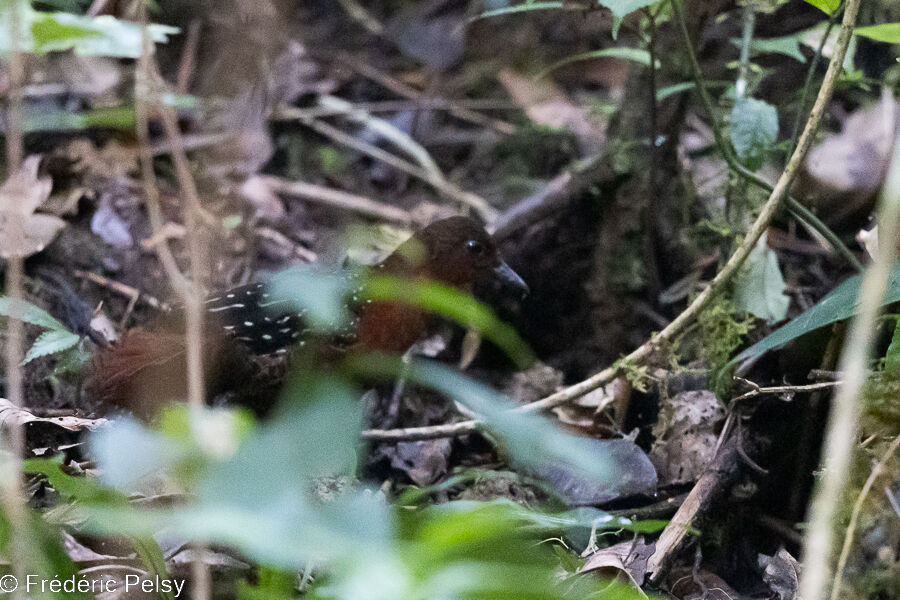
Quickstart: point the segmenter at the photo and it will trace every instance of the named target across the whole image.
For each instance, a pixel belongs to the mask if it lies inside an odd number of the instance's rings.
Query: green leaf
[[[462,404],[482,417],[490,431],[497,436],[516,462],[537,473],[560,464],[565,464],[591,484],[616,489],[621,475],[605,456],[598,456],[595,440],[567,434],[543,415],[512,411],[515,407],[509,399],[486,386],[468,378],[441,364],[418,360],[403,363],[399,358],[373,354],[351,359],[348,365],[353,371],[365,375],[379,377],[393,377],[402,372],[409,380],[438,391]]]
[[[762,39],[754,39],[751,43],[751,49],[754,53],[761,54],[781,54],[793,58],[802,63],[806,63],[806,57],[802,52],[800,46],[800,40],[802,34],[797,34],[774,38]],[[738,38],[734,38],[730,40],[736,47],[741,48],[742,40]]]
[[[44,332],[37,338],[28,351],[24,359],[23,365],[37,358],[61,352],[74,347],[80,341],[80,336],[74,333],[64,330],[55,329]]]
[[[71,50],[80,55],[94,55],[133,58],[139,57],[142,50],[142,30],[141,25],[114,18],[108,15],[93,17],[63,12],[44,12],[32,10],[29,3],[20,3],[21,28],[19,33],[18,48],[22,51],[41,54],[56,51]],[[13,45],[9,33],[10,3],[6,2],[0,10],[0,52],[11,52]],[[168,41],[168,36],[180,32],[174,27],[153,24],[148,26],[148,34],[154,42],[163,43]]]
[[[900,379],[900,318],[897,318],[892,339],[885,356],[885,362],[884,369],[887,376],[896,379]]]
[[[364,295],[373,300],[384,300],[409,304],[449,318],[464,326],[479,332],[505,352],[515,363],[523,368],[529,365],[533,360],[533,354],[514,328],[498,319],[492,310],[468,295],[450,286],[430,281],[412,281],[394,277],[378,276],[369,279],[364,286]]]
[[[315,330],[323,332],[339,331],[351,319],[346,307],[345,299],[353,290],[354,286],[359,284],[358,278],[309,266],[292,268],[278,273],[271,278],[268,288],[273,297],[273,306],[286,304],[300,311],[305,311],[304,316]]]
[[[786,317],[790,298],[784,293],[786,286],[780,270],[776,253],[768,247],[765,233],[759,240],[745,262],[736,280],[733,300],[735,308],[770,322],[780,321]]]
[[[23,322],[53,330],[67,331],[66,327],[44,310],[26,301],[19,301],[18,306],[17,315]],[[0,296],[0,316],[10,317],[16,304],[9,298],[4,296]]]
[[[729,364],[732,365],[758,357],[772,349],[779,347],[807,333],[853,316],[858,310],[857,298],[862,276],[856,275],[846,280],[812,307],[792,320],[787,324],[761,340],[732,359]],[[898,261],[890,277],[882,305],[900,301],[900,263]]]
[[[62,470],[62,455],[52,458],[35,458],[24,460],[22,466],[23,472],[28,474],[43,475],[54,489],[65,498],[72,499],[85,503],[95,503],[119,506],[127,506],[127,497],[103,485],[96,479],[83,476],[73,476]]]
[[[129,130],[134,129],[135,119],[134,107],[130,106],[122,106],[118,107],[104,107],[81,112],[59,111],[45,112],[37,115],[36,111],[27,111],[23,125],[24,132],[81,130],[94,127]]]
[[[871,26],[856,28],[854,31],[855,34],[870,38],[876,41],[894,44],[900,44],[900,23],[885,23]]]
[[[755,170],[761,167],[767,154],[777,141],[779,128],[777,111],[775,107],[763,101],[751,98],[740,98],[736,102],[731,114],[731,122],[730,133],[731,141],[739,159],[750,169]]]
[[[660,0],[598,0],[598,4],[609,8],[615,17],[621,18],[637,10],[657,3]]]
[[[818,8],[830,16],[840,5],[840,0],[804,0],[808,3]]]
[[[650,53],[642,49],[626,47],[614,47],[600,50],[583,53],[560,60],[539,73],[535,78],[541,78],[553,71],[563,66],[576,62],[606,57],[610,57],[630,60],[646,66],[650,66]]]
[[[562,9],[572,8],[565,2],[524,2],[526,3],[485,11],[474,17],[472,20],[476,20],[495,17],[534,11]],[[578,6],[577,9],[584,10],[588,6]]]

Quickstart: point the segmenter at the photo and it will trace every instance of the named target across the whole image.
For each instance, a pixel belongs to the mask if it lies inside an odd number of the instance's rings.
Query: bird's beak
[[[501,260],[499,264],[493,269],[493,273],[497,280],[506,288],[519,293],[520,299],[528,295],[530,291],[528,286],[522,278],[505,262]]]

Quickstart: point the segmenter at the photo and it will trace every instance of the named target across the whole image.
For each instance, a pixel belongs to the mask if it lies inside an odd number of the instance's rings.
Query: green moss
[[[727,298],[720,298],[701,313],[698,319],[698,323],[700,327],[704,353],[710,369],[710,381],[712,391],[721,398],[727,395],[731,382],[731,377],[726,366],[734,352],[741,344],[745,335],[753,328],[753,318],[747,318],[739,319],[732,301]]]
[[[506,177],[550,177],[555,175],[578,155],[577,138],[569,132],[557,130],[548,127],[531,124],[520,128],[514,135],[506,137],[498,146],[496,154],[503,167],[502,171]]]

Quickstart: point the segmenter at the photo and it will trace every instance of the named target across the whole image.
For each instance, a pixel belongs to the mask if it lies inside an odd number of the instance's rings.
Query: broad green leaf
[[[751,50],[756,53],[765,54],[781,54],[793,58],[802,63],[806,63],[806,57],[800,49],[800,34],[796,34],[781,37],[764,39],[754,39],[751,43]],[[730,40],[736,47],[740,48],[742,41],[738,38],[734,38]]]
[[[661,0],[598,0],[598,4],[609,8],[615,17],[621,18],[639,9],[655,4]]]
[[[777,141],[779,128],[777,111],[775,107],[763,101],[751,98],[740,98],[736,102],[731,114],[730,138],[738,157],[748,168],[755,170],[761,167],[769,151]]]
[[[464,326],[477,331],[500,348],[518,365],[524,368],[533,361],[533,355],[527,345],[511,326],[499,320],[492,310],[465,293],[446,285],[429,281],[411,281],[394,277],[379,276],[370,278],[366,283],[363,294],[368,298],[374,300],[387,300],[416,306],[451,319]]]
[[[856,275],[846,280],[812,307],[782,327],[734,357],[729,364],[736,364],[760,356],[768,351],[781,346],[807,333],[853,316],[858,310],[857,298],[862,276]],[[900,301],[900,262],[898,262],[891,275],[882,305]]]
[[[74,333],[65,330],[53,329],[43,333],[37,338],[28,351],[24,359],[25,364],[37,358],[57,353],[67,350],[75,346],[80,341],[80,336]]]
[[[616,489],[621,475],[608,458],[597,453],[596,441],[568,434],[542,415],[511,411],[515,407],[509,399],[486,386],[437,363],[417,360],[401,363],[400,359],[370,354],[353,360],[348,364],[356,373],[379,377],[392,377],[401,372],[411,381],[435,390],[459,402],[482,417],[515,462],[528,468],[531,472],[540,473],[550,467],[563,464],[592,484]]]
[[[20,4],[21,28],[19,33],[18,48],[23,51],[41,54],[56,51],[73,50],[76,54],[136,58],[140,56],[142,48],[142,30],[140,25],[115,18],[107,15],[92,17],[63,12],[43,12],[33,10],[27,2]],[[10,37],[9,12],[10,3],[6,2],[0,10],[0,53],[11,52],[13,45]],[[168,36],[180,32],[174,27],[153,24],[148,26],[148,33],[154,42],[163,43],[168,41]]]
[[[583,53],[560,60],[538,74],[536,78],[540,78],[561,67],[572,63],[599,58],[610,57],[630,60],[646,66],[650,66],[650,53],[643,49],[624,47],[615,47]]]
[[[51,131],[82,130],[93,127],[132,130],[135,123],[135,115],[133,106],[122,106],[120,107],[105,107],[82,112],[61,111],[53,111],[39,114],[35,111],[30,111],[26,114],[23,125],[24,132]]]
[[[293,268],[280,272],[271,278],[268,288],[273,297],[272,308],[280,310],[286,306],[295,308],[298,312],[302,312],[305,318],[314,329],[323,332],[331,332],[340,330],[350,321],[350,315],[346,308],[346,299],[360,283],[359,279],[353,275],[328,271],[310,266]]]
[[[884,23],[876,25],[856,28],[854,31],[855,34],[870,38],[876,41],[894,44],[900,44],[900,23]]]
[[[818,8],[827,14],[832,14],[840,5],[840,0],[804,0],[808,3]]]
[[[736,309],[744,311],[769,322],[780,321],[786,317],[790,299],[785,293],[785,283],[780,270],[776,253],[768,247],[765,233],[759,240],[745,262],[735,282],[733,302]]]
[[[65,326],[45,311],[26,301],[20,301],[17,315],[23,322],[53,330],[68,331]],[[0,316],[6,317],[10,317],[13,311],[14,305],[12,299],[4,296],[0,296]]]

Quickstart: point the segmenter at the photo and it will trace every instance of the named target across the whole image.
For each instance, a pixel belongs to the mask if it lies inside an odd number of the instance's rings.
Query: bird
[[[295,303],[275,298],[266,284],[259,281],[213,294],[205,300],[204,362],[209,395],[241,387],[252,395],[270,396],[284,370],[283,363],[258,359],[288,353],[291,348],[308,343],[315,335],[305,318],[305,310],[297,310]],[[365,269],[370,275],[384,275],[412,280],[430,280],[451,286],[470,295],[524,298],[530,292],[526,283],[503,259],[494,240],[482,226],[468,217],[457,216],[438,220],[416,232],[382,261]],[[127,332],[118,344],[98,350],[88,364],[83,390],[100,405],[125,408],[139,417],[153,418],[163,405],[186,397],[186,342],[181,318],[174,318],[155,328],[138,327]],[[351,322],[333,335],[330,345],[339,352],[377,352],[401,355],[430,331],[435,319],[422,309],[395,301],[365,300],[350,306]],[[252,398],[242,403],[258,406],[271,403]],[[358,279],[360,272],[347,270],[343,276]],[[265,373],[268,364],[277,364],[272,373]]]

